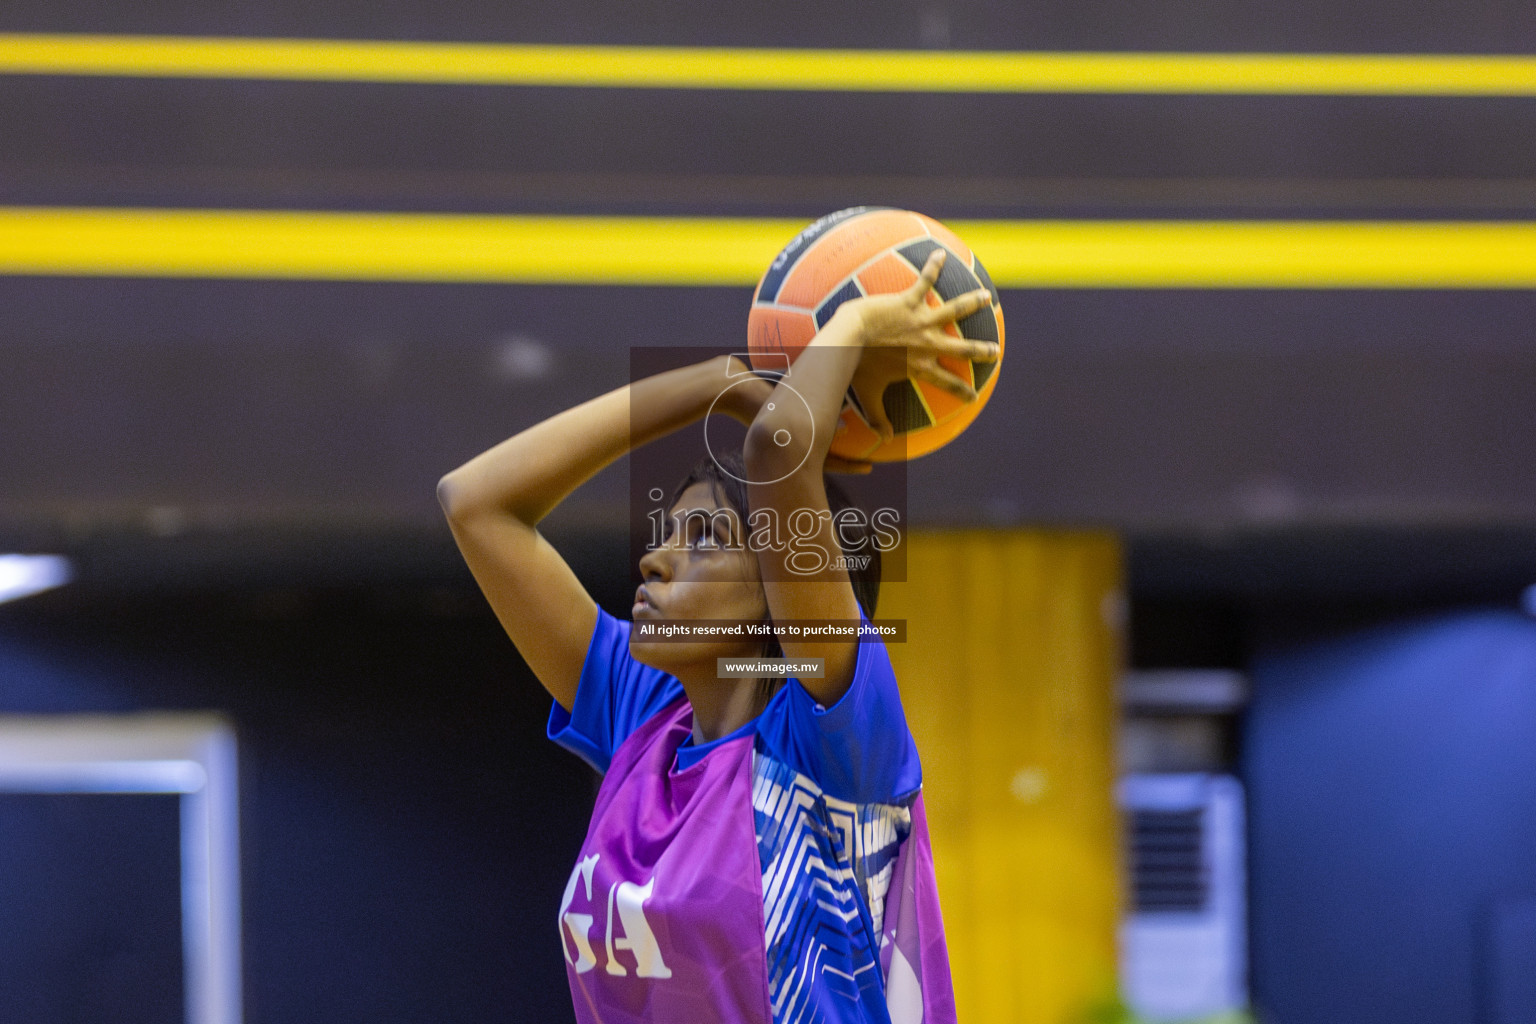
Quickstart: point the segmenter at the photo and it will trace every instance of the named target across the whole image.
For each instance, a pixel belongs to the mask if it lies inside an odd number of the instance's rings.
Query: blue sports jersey
[[[829,795],[857,802],[894,801],[917,790],[922,783],[919,756],[904,717],[893,669],[883,642],[860,643],[854,677],[847,692],[831,709],[821,707],[795,678],[788,679],[758,717],[730,734],[698,746],[687,740],[677,751],[677,767],[685,769],[719,745],[744,735],[757,734],[768,754],[815,780]],[[579,683],[573,713],[554,701],[546,730],[549,738],[581,756],[599,772],[606,772],[614,750],[641,724],[684,692],[676,677],[633,659],[628,648],[631,624],[600,609]]]

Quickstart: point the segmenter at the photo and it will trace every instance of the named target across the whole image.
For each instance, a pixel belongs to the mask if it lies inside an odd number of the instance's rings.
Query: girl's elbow
[[[437,483],[436,494],[439,505],[447,518],[451,521],[464,517],[467,502],[462,481],[458,480],[453,472],[443,476]]]
[[[794,445],[793,431],[778,417],[768,414],[759,414],[748,429],[742,451],[743,461],[752,479],[772,479],[782,476],[804,459],[804,445]]]

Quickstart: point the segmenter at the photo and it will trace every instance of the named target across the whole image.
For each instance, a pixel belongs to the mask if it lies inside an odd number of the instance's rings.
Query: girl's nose
[[[639,561],[639,567],[643,581],[647,582],[656,581],[664,582],[672,577],[670,549],[669,545],[646,552]]]

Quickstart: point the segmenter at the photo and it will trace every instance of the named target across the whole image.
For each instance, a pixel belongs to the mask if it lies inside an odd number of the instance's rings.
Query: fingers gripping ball
[[[949,333],[971,340],[998,343],[997,362],[970,361],[961,356],[940,355],[940,364],[973,387],[977,397],[970,401],[945,391],[931,382],[910,377],[887,386],[881,402],[896,435],[889,442],[881,440],[852,392],[847,396],[830,453],[849,460],[890,461],[914,458],[940,448],[965,430],[985,406],[996,384],[1004,340],[1004,322],[996,288],[968,246],[939,222],[912,211],[860,206],[827,215],[803,230],[774,259],[757,286],[748,320],[749,349],[755,369],[783,369],[785,355],[792,362],[843,302],[863,295],[898,292],[911,288],[934,249],[946,249],[945,263],[928,301],[933,306],[981,288],[989,290],[993,302],[945,329]]]

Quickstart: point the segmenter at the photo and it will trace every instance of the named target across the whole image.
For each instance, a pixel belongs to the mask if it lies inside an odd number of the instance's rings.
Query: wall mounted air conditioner
[[[1207,773],[1145,773],[1122,776],[1118,795],[1124,815],[1128,874],[1127,911],[1121,927],[1121,983],[1124,1002],[1139,1015],[1153,1021],[1188,1021],[1247,1007],[1246,899],[1243,790],[1238,780],[1228,775]]]

